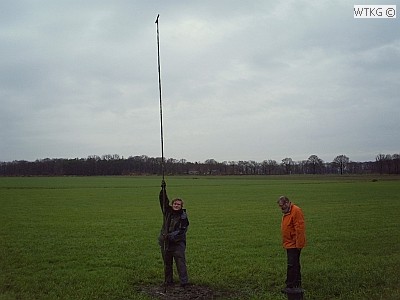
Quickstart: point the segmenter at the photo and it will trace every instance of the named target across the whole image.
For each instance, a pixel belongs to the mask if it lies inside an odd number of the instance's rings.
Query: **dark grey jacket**
[[[186,233],[189,225],[189,221],[185,209],[182,209],[178,211],[174,211],[169,204],[169,200],[167,195],[166,190],[161,189],[159,196],[160,205],[163,216],[163,224],[160,232],[159,241],[160,245],[163,246],[165,241],[168,246],[173,246],[182,243],[186,244]]]

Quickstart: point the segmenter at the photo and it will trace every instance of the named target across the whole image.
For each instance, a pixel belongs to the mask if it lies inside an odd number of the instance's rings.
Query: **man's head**
[[[174,211],[178,211],[182,209],[184,204],[183,200],[179,198],[177,198],[172,201],[172,207]]]
[[[284,214],[289,212],[291,203],[289,199],[285,196],[281,196],[277,202],[281,210]]]

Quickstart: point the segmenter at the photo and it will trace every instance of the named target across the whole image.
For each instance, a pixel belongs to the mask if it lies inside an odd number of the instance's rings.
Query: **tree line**
[[[330,162],[325,162],[316,155],[311,155],[307,160],[295,161],[290,158],[283,158],[280,163],[270,158],[261,162],[251,161],[227,161],[219,162],[213,159],[208,159],[203,162],[190,162],[184,159],[178,159],[169,158],[164,160],[165,174],[170,175],[272,175],[297,174],[400,174],[400,154],[377,154],[375,161],[363,162],[353,162],[345,155],[338,155]],[[143,155],[124,158],[116,154],[111,154],[101,156],[93,155],[86,158],[62,159],[53,159],[47,158],[34,161],[27,161],[21,160],[9,162],[0,162],[0,176],[93,176],[116,175],[160,175],[162,171],[162,158]]]

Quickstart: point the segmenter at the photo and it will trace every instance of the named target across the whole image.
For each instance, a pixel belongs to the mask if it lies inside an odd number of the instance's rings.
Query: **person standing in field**
[[[281,196],[277,202],[283,214],[281,224],[281,229],[283,246],[286,250],[287,254],[287,268],[286,287],[281,291],[286,292],[290,292],[291,289],[301,287],[301,273],[300,256],[302,248],[304,248],[306,243],[305,230],[305,224],[303,212],[299,207],[295,205],[285,196]]]
[[[159,196],[160,205],[163,216],[163,223],[158,240],[161,248],[162,257],[164,261],[165,285],[173,285],[173,259],[175,262],[179,277],[181,286],[183,287],[187,286],[189,282],[185,256],[186,248],[186,233],[189,225],[189,221],[186,213],[186,209],[183,208],[184,202],[181,198],[175,198],[170,206],[166,190],[166,184],[164,180],[162,180],[161,189]]]

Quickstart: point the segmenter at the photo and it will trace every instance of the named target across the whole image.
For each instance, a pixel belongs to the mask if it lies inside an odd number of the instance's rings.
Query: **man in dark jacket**
[[[172,206],[170,206],[166,191],[166,184],[163,179],[161,187],[162,187],[159,196],[160,204],[163,215],[163,223],[159,238],[159,242],[161,249],[162,256],[164,261],[165,283],[167,285],[173,285],[173,260],[175,260],[181,286],[184,287],[188,284],[188,278],[185,255],[186,245],[186,233],[189,225],[189,221],[186,212],[183,208],[184,203],[182,199],[177,198],[172,201]]]

